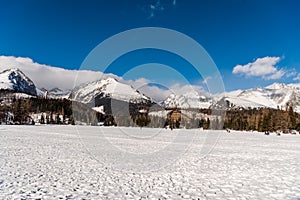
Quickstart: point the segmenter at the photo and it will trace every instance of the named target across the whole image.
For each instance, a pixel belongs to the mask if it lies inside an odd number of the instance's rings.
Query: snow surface
[[[162,110],[158,111],[153,111],[149,112],[150,117],[151,116],[155,116],[159,117],[166,118],[167,116],[172,110]]]
[[[104,106],[100,106],[98,107],[93,107],[92,109],[100,113],[105,114],[104,110]]]
[[[275,199],[299,199],[300,195],[299,163],[300,135],[265,136],[261,133],[213,131],[149,129],[110,127],[40,126],[0,126],[0,199],[139,199],[143,198],[156,199]],[[151,166],[152,171],[143,171],[141,167],[144,163],[144,167]],[[139,161],[134,158],[145,158]],[[170,157],[177,158],[170,161]],[[155,154],[156,158],[150,157]],[[173,145],[174,148],[167,148]]]

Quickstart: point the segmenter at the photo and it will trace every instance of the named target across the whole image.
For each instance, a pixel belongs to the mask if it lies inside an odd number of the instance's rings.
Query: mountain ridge
[[[184,109],[205,109],[214,108],[215,104],[216,104],[225,109],[246,109],[261,108],[284,109],[288,106],[292,106],[296,112],[300,113],[300,84],[294,84],[276,83],[276,82],[265,87],[252,88],[244,90],[236,90],[219,94],[210,94],[206,92],[189,91],[184,94],[177,95],[173,93],[166,98],[160,105],[167,109],[177,108]],[[71,91],[66,91],[56,87],[50,90],[42,89],[37,88],[32,80],[27,77],[22,71],[16,68],[12,68],[0,72],[0,89],[21,92],[32,95],[38,96],[42,96],[50,98],[66,98],[72,100],[79,101],[86,104],[91,102],[96,98],[110,98],[127,102],[139,103],[145,101],[152,101],[151,97],[147,96],[135,89],[130,85],[120,82],[114,78],[108,78],[87,83],[82,84],[76,87]]]
[[[70,98],[74,100],[79,101],[83,103],[91,103],[95,97],[102,98],[110,98],[127,102],[132,101],[139,101],[137,100],[143,101],[143,100],[147,101],[151,101],[151,99],[132,87],[132,86],[122,83],[121,83],[114,78],[106,78],[108,79],[104,79],[84,84],[73,89]]]

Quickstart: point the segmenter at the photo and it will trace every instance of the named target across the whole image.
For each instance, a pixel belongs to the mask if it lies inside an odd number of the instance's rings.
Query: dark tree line
[[[295,129],[300,131],[300,118],[299,114],[295,113],[292,106],[287,106],[286,110],[274,109],[263,109],[227,110],[225,117],[214,117],[211,109],[191,110],[194,113],[201,113],[207,117],[199,118],[195,116],[190,117],[184,116],[180,110],[166,117],[154,116],[149,116],[149,108],[154,105],[150,102],[125,102],[117,101],[113,102],[107,100],[106,107],[111,107],[106,114],[100,113],[92,109],[93,105],[88,105],[66,99],[51,99],[38,97],[26,98],[17,98],[12,92],[0,91],[0,122],[5,123],[24,124],[28,124],[32,123],[32,113],[46,113],[46,115],[41,115],[40,123],[45,124],[74,124],[78,122],[90,125],[98,125],[100,123],[106,126],[133,126],[159,128],[167,126],[174,128],[194,128],[215,129],[251,130],[264,131],[271,131]],[[157,111],[164,110],[158,106]]]
[[[286,130],[295,129],[300,131],[300,121],[299,114],[295,113],[292,107],[290,107],[286,110],[272,109],[263,109],[241,110],[237,110],[227,111],[224,124],[224,128],[227,128],[237,130],[250,130],[263,131],[261,132],[268,131]]]

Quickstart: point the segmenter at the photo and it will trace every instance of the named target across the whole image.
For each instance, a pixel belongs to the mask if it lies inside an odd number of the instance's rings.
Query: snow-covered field
[[[109,127],[41,126],[0,126],[0,199],[147,199],[282,199],[300,199],[300,135],[266,136],[260,133],[238,132],[187,130],[169,130]]]

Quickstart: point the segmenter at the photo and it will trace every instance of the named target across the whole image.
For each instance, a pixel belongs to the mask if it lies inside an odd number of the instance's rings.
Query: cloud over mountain
[[[247,77],[260,77],[264,79],[265,80],[273,80],[282,78],[286,73],[283,69],[279,69],[276,65],[280,62],[281,58],[279,57],[274,57],[266,56],[268,57],[258,58],[253,62],[243,65],[236,65],[233,69],[232,73],[235,74],[239,74],[244,75]]]
[[[176,84],[162,88],[156,85],[150,84],[150,83],[154,82],[144,78],[140,78],[132,80],[126,80],[119,76],[112,74],[104,74],[100,72],[84,70],[70,70],[52,66],[44,64],[40,64],[27,57],[0,56],[0,71],[3,71],[7,69],[15,68],[19,69],[31,79],[35,84],[39,88],[44,88],[50,90],[53,88],[59,88],[65,90],[69,90],[84,83],[96,81],[97,80],[109,78],[109,77],[114,78],[120,82],[126,84],[131,85],[138,90],[157,101],[162,101],[168,96],[176,90],[176,94],[180,94],[184,92],[198,90],[202,90],[202,87],[197,86],[183,85]]]
[[[51,89],[57,87],[64,89],[70,89],[74,87],[74,85],[78,85],[87,82],[93,81],[99,79],[103,76],[103,72],[98,72],[83,70],[69,70],[48,65],[42,64],[35,62],[30,58],[19,57],[9,56],[0,56],[0,67],[1,71],[12,68],[18,68],[28,76],[38,87],[42,88]]]

